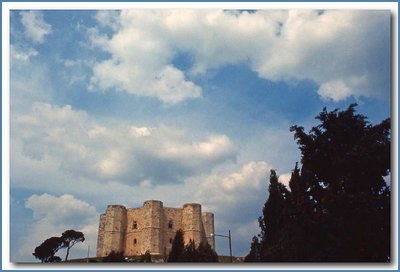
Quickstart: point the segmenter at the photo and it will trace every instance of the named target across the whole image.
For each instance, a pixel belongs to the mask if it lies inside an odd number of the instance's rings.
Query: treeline
[[[61,248],[66,248],[66,252],[65,261],[69,260],[68,259],[70,250],[76,243],[86,241],[83,233],[79,231],[71,230],[67,230],[59,237],[51,237],[45,240],[44,242],[34,249],[33,256],[38,259],[43,263],[56,262],[61,262],[62,260],[60,257],[55,255]]]
[[[167,262],[218,262],[218,255],[211,247],[207,242],[202,242],[196,247],[195,243],[192,239],[185,247],[184,243],[183,230],[178,230],[173,241],[171,250],[167,259]]]
[[[165,261],[170,263],[199,262],[197,263],[206,262],[218,262],[218,255],[211,247],[207,242],[202,242],[196,245],[194,241],[190,240],[188,244],[184,246],[184,239],[182,230],[178,230],[175,235],[170,253]],[[125,258],[124,253],[119,251],[118,252],[112,251],[110,254],[102,258],[102,262],[138,262],[151,263],[153,260],[149,250],[145,253],[135,257],[136,258]]]
[[[328,113],[325,108],[316,118],[321,123],[313,128],[306,134],[303,127],[297,126],[290,127],[301,151],[301,166],[296,165],[292,173],[288,188],[279,182],[275,171],[271,170],[269,189],[269,196],[263,208],[259,223],[261,230],[259,235],[253,237],[249,253],[244,260],[248,262],[390,262],[390,186],[384,180],[390,173],[390,143],[391,139],[390,118],[376,125],[371,125],[365,116],[355,113],[356,104],[352,104],[344,111],[335,110]]]

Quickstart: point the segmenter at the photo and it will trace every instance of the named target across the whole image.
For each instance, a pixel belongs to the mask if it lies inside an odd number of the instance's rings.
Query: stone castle
[[[147,250],[153,255],[159,255],[166,258],[171,250],[173,240],[177,230],[182,229],[184,236],[184,244],[186,245],[192,239],[197,245],[201,242],[207,241],[214,250],[215,248],[215,240],[210,234],[214,233],[214,217],[213,213],[205,212],[201,212],[201,204],[193,203],[184,204],[182,208],[177,208],[163,207],[163,202],[156,200],[149,200],[144,202],[143,207],[139,208],[127,208],[121,205],[109,205],[105,213],[100,216],[97,246],[97,257],[103,257],[108,255],[112,251],[123,251],[125,256],[134,256],[144,254]]]

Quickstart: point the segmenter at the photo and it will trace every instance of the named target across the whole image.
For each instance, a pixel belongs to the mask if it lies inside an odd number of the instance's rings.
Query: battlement
[[[172,247],[172,242],[175,236],[177,230],[181,229],[184,234],[184,243],[186,244],[192,239],[196,244],[207,241],[214,250],[215,244],[213,237],[209,235],[214,232],[214,217],[213,213],[201,211],[201,205],[197,203],[186,203],[180,208],[163,207],[163,201],[155,200],[145,200],[142,207],[136,208],[127,208],[122,205],[108,205],[105,213],[100,215],[97,251],[97,257],[103,257],[108,255],[112,250],[117,251],[123,251],[125,256],[134,256],[142,254],[149,250],[153,254],[161,255],[167,257]]]

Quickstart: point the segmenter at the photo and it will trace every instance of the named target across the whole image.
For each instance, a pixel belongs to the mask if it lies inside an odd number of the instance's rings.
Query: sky
[[[352,103],[358,103],[357,111],[367,116],[373,125],[390,116],[391,95],[390,84],[390,10],[270,10],[172,9],[154,10],[127,9],[123,10],[11,10],[10,15],[10,254],[12,263],[37,261],[32,255],[33,249],[50,236],[60,236],[64,230],[73,229],[84,232],[86,240],[72,249],[69,258],[81,258],[95,255],[99,216],[109,204],[121,204],[127,207],[140,207],[146,199],[162,200],[165,207],[180,207],[185,203],[196,202],[202,204],[202,211],[213,212],[215,216],[215,233],[225,235],[231,230],[234,256],[245,256],[250,248],[251,238],[260,232],[257,220],[268,196],[269,170],[276,169],[280,182],[287,184],[292,170],[301,157],[289,126],[300,125],[308,130],[317,123],[315,116],[325,107],[329,110],[346,108]],[[216,242],[217,254],[229,255],[228,241],[221,237]]]

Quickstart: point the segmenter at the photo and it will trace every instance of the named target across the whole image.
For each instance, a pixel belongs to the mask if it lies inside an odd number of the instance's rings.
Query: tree
[[[196,258],[196,262],[218,262],[218,256],[217,254],[206,241],[202,241],[199,245],[196,251],[197,251]]]
[[[59,256],[54,256],[57,251],[62,248],[67,248],[67,252],[66,254],[65,261],[67,261],[70,249],[77,243],[85,240],[83,233],[78,231],[72,230],[68,230],[63,233],[61,237],[52,237],[45,240],[42,244],[35,248],[33,255],[38,259],[39,259],[43,262],[57,262],[61,260]]]
[[[288,220],[287,214],[290,196],[290,193],[285,186],[278,181],[278,177],[275,170],[271,170],[269,189],[269,197],[264,206],[263,211],[263,215],[259,219],[259,223],[261,230],[260,238],[261,237],[260,247],[261,247],[260,257],[265,260],[267,259],[276,260],[282,257],[280,247],[274,245],[279,245],[278,240],[283,229]]]
[[[52,237],[47,239],[42,243],[42,244],[35,248],[33,255],[43,263],[52,262],[57,261],[59,257],[58,256],[54,256],[57,251],[63,246],[63,239],[59,237]]]
[[[250,250],[250,251],[245,257],[244,262],[260,262],[261,260],[261,245],[257,236],[253,236],[251,245]]]
[[[197,255],[195,243],[191,238],[189,242],[185,247],[184,250],[182,257],[180,261],[183,262],[197,262]]]
[[[302,159],[301,179],[304,184],[308,196],[313,202],[309,204],[314,211],[313,220],[317,232],[313,231],[317,241],[316,245],[324,250],[316,254],[321,260],[336,261],[388,261],[390,257],[390,188],[383,178],[390,173],[390,118],[376,125],[369,124],[366,117],[355,113],[356,104],[352,104],[344,111],[335,110],[328,113],[325,108],[316,118],[322,123],[311,129],[310,133],[305,133],[303,127],[295,126],[291,128],[300,147]]]
[[[140,261],[141,262],[146,263],[150,263],[152,262],[151,255],[150,251],[149,250],[145,250],[147,251],[143,254],[141,254]]]
[[[182,258],[184,251],[184,247],[183,232],[180,228],[176,233],[173,241],[171,250],[168,257],[167,262],[180,262]]]
[[[61,238],[64,240],[63,247],[67,248],[67,252],[65,257],[65,261],[67,261],[69,254],[70,249],[77,243],[80,242],[84,242],[85,238],[84,239],[84,234],[81,232],[73,230],[68,230],[63,233],[62,234]]]
[[[297,126],[290,127],[301,151],[301,169],[296,162],[289,184],[290,191],[277,181],[276,173],[271,171],[269,191],[269,197],[264,206],[263,215],[259,220],[261,231],[261,261],[330,261],[355,262],[364,261],[385,262],[390,260],[390,187],[383,178],[390,174],[390,118],[376,125],[369,124],[366,117],[355,113],[356,104],[351,104],[344,112],[336,110],[329,112],[325,109],[315,118],[321,122],[306,134],[303,127]]]
[[[191,239],[186,246],[184,245],[183,232],[182,230],[178,230],[176,233],[169,256],[168,257],[167,262],[218,262],[218,256],[216,253],[206,241],[202,241],[197,248],[195,242]]]
[[[103,262],[126,262],[123,251],[116,251],[112,250],[107,256],[103,257]]]
[[[336,194],[343,192],[353,193],[358,192],[365,192],[369,194],[378,195],[386,185],[383,177],[388,175],[390,170],[390,119],[384,120],[381,124],[373,126],[367,122],[365,116],[355,114],[355,108],[356,104],[352,104],[346,111],[340,112],[336,110],[327,113],[326,108],[315,118],[321,121],[321,124],[312,128],[309,134],[306,134],[303,127],[294,126],[290,129],[294,132],[302,154],[302,165],[303,163],[302,175],[306,175],[306,179],[313,192],[329,187],[329,191]]]
[[[262,240],[268,243],[275,235],[279,230],[283,222],[282,213],[286,204],[286,198],[288,197],[289,193],[285,186],[278,182],[278,177],[275,170],[271,170],[270,178],[269,193],[269,197],[264,206],[263,211],[263,215],[259,219],[259,223],[261,230]]]
[[[53,257],[49,258],[49,262],[60,262],[63,260],[58,256],[51,256]]]

